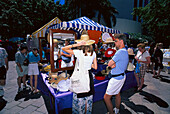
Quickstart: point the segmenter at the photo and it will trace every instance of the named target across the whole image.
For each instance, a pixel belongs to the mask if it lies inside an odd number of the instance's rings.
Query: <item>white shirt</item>
[[[150,53],[149,55],[148,51],[145,51],[142,55],[142,52],[138,51],[137,54],[138,59],[142,61],[147,61],[146,58],[146,57],[150,57]],[[145,63],[140,63],[143,64]]]
[[[57,60],[58,58],[58,53],[59,49],[55,47],[54,48],[54,60]]]
[[[87,56],[83,56],[83,58],[80,57],[80,54],[82,50],[73,50],[75,56],[78,60],[79,62],[79,59],[84,59],[84,67],[86,70],[90,70],[91,68],[91,64],[92,66],[93,61],[96,57],[96,54],[93,50],[93,54],[91,57],[91,53],[87,53]]]

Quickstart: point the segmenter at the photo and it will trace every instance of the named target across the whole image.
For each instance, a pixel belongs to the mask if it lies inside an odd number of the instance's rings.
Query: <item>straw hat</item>
[[[65,74],[64,72],[60,74],[59,77],[65,77],[63,78],[68,77],[70,76],[67,72],[67,76],[66,73]]]
[[[105,51],[105,56],[108,57],[112,57],[116,52],[116,50],[109,48]]]
[[[87,43],[84,45],[90,45],[96,42],[94,41],[96,40],[90,40],[89,36],[87,34],[83,34],[82,36],[81,34],[81,39],[79,40],[75,40],[75,42],[80,42],[83,41]]]
[[[111,70],[112,69],[108,66],[107,65],[106,70],[102,70],[101,73],[104,75],[108,75]]]
[[[127,71],[134,71],[135,67],[130,61],[127,68]]]
[[[59,41],[57,39],[53,39],[53,43],[58,43]]]
[[[49,72],[49,82],[52,83],[58,84],[61,80],[67,80],[69,78],[67,77],[62,77],[62,75],[58,75],[58,73],[53,73]]]
[[[128,54],[131,55],[135,55],[133,51],[133,49],[129,48],[128,49]]]
[[[114,40],[110,37],[108,38],[107,38],[105,42],[102,43],[106,44],[113,43],[116,41],[112,41]]]

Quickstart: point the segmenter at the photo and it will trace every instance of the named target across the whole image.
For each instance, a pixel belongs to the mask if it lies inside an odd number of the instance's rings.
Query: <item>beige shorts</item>
[[[39,73],[38,64],[36,63],[32,63],[34,64],[29,64],[28,67],[28,75],[39,75]]]
[[[125,81],[126,77],[126,75],[124,75],[124,78],[120,80],[114,79],[116,78],[111,78],[108,83],[107,89],[106,90],[106,94],[111,95],[117,95],[120,91]]]

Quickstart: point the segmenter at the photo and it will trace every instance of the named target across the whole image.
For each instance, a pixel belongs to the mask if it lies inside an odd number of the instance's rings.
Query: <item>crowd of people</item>
[[[115,34],[114,37],[114,41],[112,41],[108,44],[104,45],[101,42],[97,44],[101,46],[94,46],[94,41],[89,39],[89,35],[82,35],[80,40],[77,40],[75,44],[70,45],[69,40],[65,40],[65,44],[60,50],[58,47],[58,41],[54,39],[54,57],[55,67],[59,68],[58,59],[62,60],[61,63],[61,67],[66,67],[73,66],[72,57],[74,56],[79,61],[84,60],[84,69],[88,72],[89,76],[90,84],[90,91],[85,93],[73,93],[73,102],[72,113],[92,113],[93,96],[95,92],[94,93],[94,88],[93,77],[91,69],[97,69],[97,57],[102,54],[100,50],[103,49],[113,48],[117,50],[114,56],[110,57],[107,65],[111,68],[111,77],[108,84],[104,98],[109,114],[114,114],[112,113],[118,114],[120,109],[121,100],[120,91],[125,81],[126,77],[126,73],[127,67],[129,63],[134,64],[136,67],[134,73],[137,83],[137,91],[140,91],[142,89],[144,82],[145,72],[151,70],[154,78],[161,78],[160,73],[163,68],[162,62],[163,58],[163,53],[160,49],[163,47],[163,43],[157,43],[155,47],[153,42],[147,48],[145,43],[141,43],[137,45],[137,52],[134,48],[129,47],[128,49],[126,46],[126,39],[127,39],[125,34]],[[27,89],[28,87],[26,84],[26,78],[27,74],[30,77],[31,93],[32,94],[39,92],[37,88],[37,76],[39,75],[39,71],[38,67],[40,62],[40,56],[37,48],[31,49],[33,50],[27,53],[28,48],[24,45],[21,45],[15,55],[16,69],[18,76],[17,80],[18,86],[18,92],[20,92]],[[0,73],[1,71],[0,78],[0,99],[3,103],[7,102],[3,99],[4,92],[2,87],[5,86],[6,78],[6,73],[8,69],[8,58],[9,56],[6,50],[0,46]],[[111,99],[114,94],[115,96],[115,107],[114,109]],[[129,49],[134,52],[129,55]],[[21,85],[23,81],[23,88]],[[34,79],[34,85],[33,82],[33,77]],[[99,49],[94,49],[97,47]],[[79,56],[82,54],[84,56]],[[156,73],[157,69],[159,71]],[[135,56],[134,51],[136,54]]]

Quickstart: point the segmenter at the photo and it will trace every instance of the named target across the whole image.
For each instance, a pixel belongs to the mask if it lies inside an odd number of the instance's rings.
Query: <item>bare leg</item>
[[[138,90],[142,89],[144,82],[144,78],[141,78],[141,82],[139,87]]]
[[[162,69],[159,68],[158,71],[157,76],[160,77],[160,73]]]
[[[153,77],[155,77],[156,71],[157,70],[153,70]]]
[[[24,87],[26,84],[26,76],[25,74],[22,78],[23,83]]]
[[[21,88],[21,78],[23,77],[19,77],[18,76],[17,81],[19,88]]]
[[[34,76],[30,75],[30,84],[33,92],[34,89],[33,86],[33,77]]]
[[[139,82],[139,78],[138,75],[135,74],[135,76],[137,83],[138,88],[140,84]]]
[[[37,93],[37,75],[34,75],[34,82],[35,90]]]
[[[113,114],[113,105],[111,99],[112,95],[105,94],[104,96],[104,100],[109,111],[109,114]]]
[[[117,109],[120,109],[121,100],[120,91],[115,97],[115,104]]]

